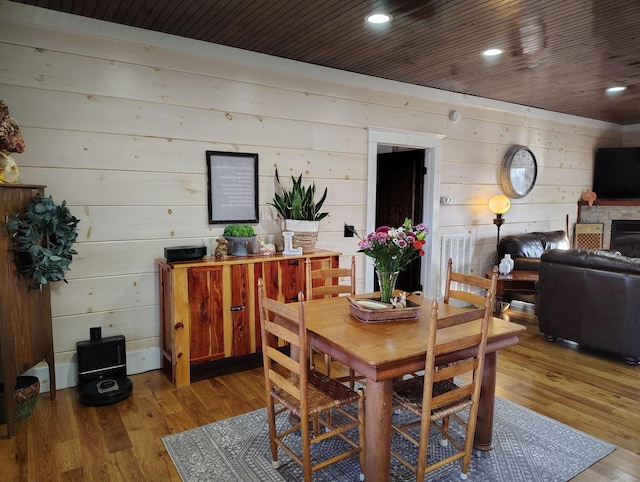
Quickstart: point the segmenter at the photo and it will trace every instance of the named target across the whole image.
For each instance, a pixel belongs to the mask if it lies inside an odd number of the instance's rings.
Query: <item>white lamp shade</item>
[[[489,209],[495,214],[502,214],[506,213],[509,209],[511,203],[508,197],[504,195],[495,195],[490,199],[489,204]]]

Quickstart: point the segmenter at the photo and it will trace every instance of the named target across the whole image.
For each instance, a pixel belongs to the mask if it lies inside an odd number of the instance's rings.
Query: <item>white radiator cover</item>
[[[446,235],[442,236],[441,262],[441,271],[440,294],[443,295],[446,278],[448,259],[452,258],[452,267],[453,271],[463,273],[470,273],[471,236],[467,234],[462,235]],[[455,282],[453,286],[455,289],[462,289],[459,287],[455,288]]]

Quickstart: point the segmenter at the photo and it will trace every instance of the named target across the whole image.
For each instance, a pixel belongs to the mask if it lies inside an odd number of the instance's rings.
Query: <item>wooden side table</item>
[[[502,301],[505,294],[513,293],[528,294],[536,294],[535,284],[539,276],[537,270],[514,270],[508,275],[499,275],[497,280],[495,305],[494,312],[494,317],[501,317],[502,305]],[[492,269],[487,269],[484,277],[491,278],[492,274]]]

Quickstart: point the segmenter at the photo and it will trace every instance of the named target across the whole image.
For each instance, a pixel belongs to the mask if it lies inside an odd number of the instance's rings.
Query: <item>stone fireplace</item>
[[[591,207],[587,202],[582,201],[578,202],[578,223],[603,223],[603,249],[616,249],[628,256],[640,257],[640,200],[596,200]],[[627,254],[626,252],[634,253],[636,254]]]

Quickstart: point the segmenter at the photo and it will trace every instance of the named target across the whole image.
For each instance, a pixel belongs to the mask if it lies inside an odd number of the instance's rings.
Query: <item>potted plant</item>
[[[36,196],[29,201],[29,206],[24,214],[11,214],[11,220],[6,227],[10,231],[14,231],[14,249],[22,254],[20,261],[20,269],[22,273],[32,279],[34,288],[41,288],[48,283],[61,280],[67,282],[64,278],[73,257],[77,253],[72,247],[77,237],[77,226],[79,219],[72,215],[64,200],[61,205],[56,205],[51,197]]]
[[[243,225],[229,225],[225,227],[223,234],[224,238],[228,240],[229,244],[228,249],[228,253],[237,256],[247,256],[248,252],[253,252],[253,246],[255,242],[255,234],[252,226],[245,224]]]
[[[304,252],[311,252],[315,247],[319,225],[319,221],[325,218],[329,213],[320,211],[327,197],[327,187],[318,202],[315,198],[316,190],[315,182],[305,187],[302,183],[302,173],[296,178],[291,176],[292,185],[290,189],[286,189],[281,182],[276,168],[275,177],[281,193],[276,192],[270,205],[274,207],[279,215],[284,221],[284,231],[290,231],[294,232],[293,241],[293,248],[302,247]]]

